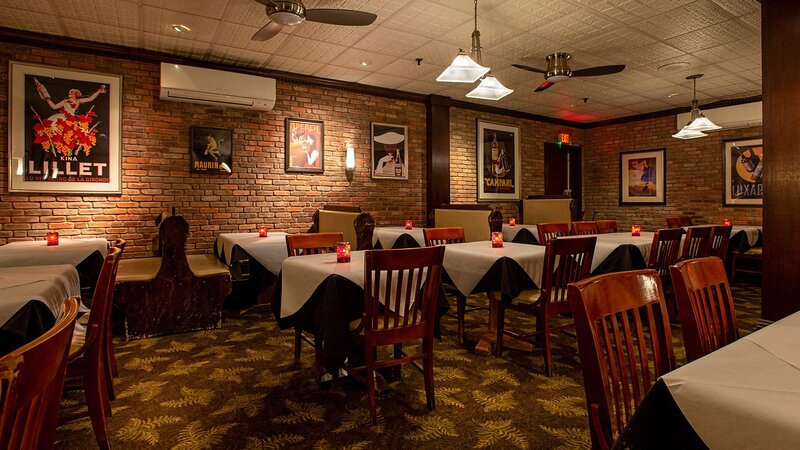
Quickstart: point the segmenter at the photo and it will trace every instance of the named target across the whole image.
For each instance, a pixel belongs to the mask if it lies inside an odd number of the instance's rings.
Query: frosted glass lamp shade
[[[480,84],[466,95],[469,98],[488,100],[498,100],[512,93],[514,90],[504,87],[494,76],[487,76],[482,79]]]
[[[490,68],[482,66],[474,61],[461,50],[449,67],[448,67],[435,79],[440,82],[471,83],[477,80],[484,75],[489,72]]]

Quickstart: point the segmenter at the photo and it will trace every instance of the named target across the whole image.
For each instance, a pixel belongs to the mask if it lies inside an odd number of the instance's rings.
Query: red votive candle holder
[[[503,236],[502,232],[492,232],[491,235],[491,239],[492,247],[495,248],[502,248],[503,246]]]
[[[406,220],[405,223],[405,229],[408,230],[412,230],[413,226],[413,221],[411,220]]]
[[[633,225],[631,231],[631,235],[634,236],[640,236],[641,230],[641,226],[639,225]]]
[[[509,226],[514,226],[516,225],[516,221],[515,218],[509,218]]]
[[[47,232],[46,237],[46,241],[48,246],[52,246],[59,245],[59,236],[58,232]]]
[[[259,226],[258,229],[258,236],[261,237],[267,237],[268,233],[268,231],[266,226]]]
[[[727,218],[726,218],[724,219],[723,220],[723,226],[730,226],[731,224],[731,220]]]
[[[347,263],[351,261],[351,257],[350,242],[338,242],[336,245],[336,257],[338,263]]]

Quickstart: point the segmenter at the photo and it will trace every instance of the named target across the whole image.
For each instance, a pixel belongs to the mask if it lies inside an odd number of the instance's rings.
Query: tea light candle
[[[258,236],[261,237],[267,237],[267,227],[262,225],[258,227]]]
[[[515,218],[509,218],[509,224],[510,226],[514,226],[516,225],[516,221]]]
[[[58,232],[47,232],[46,237],[46,241],[48,246],[52,246],[59,245],[59,236]]]
[[[503,246],[503,236],[502,232],[492,232],[491,235],[491,239],[492,247],[495,248],[502,248]]]
[[[723,220],[723,226],[730,226],[731,224],[731,223],[730,219],[726,218],[724,219]]]
[[[412,220],[406,220],[405,225],[405,229],[408,230],[412,230],[413,224]]]
[[[346,263],[351,261],[350,242],[339,242],[336,244],[337,262],[340,263]]]
[[[641,226],[639,225],[633,225],[631,231],[631,235],[634,236],[640,236],[641,230]]]

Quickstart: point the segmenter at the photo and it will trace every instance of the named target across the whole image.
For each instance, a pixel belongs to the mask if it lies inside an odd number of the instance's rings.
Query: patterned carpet
[[[541,352],[507,351],[502,358],[479,356],[456,342],[454,318],[443,318],[443,340],[435,343],[436,410],[427,412],[421,374],[409,365],[403,368],[401,380],[392,382],[378,400],[379,426],[371,427],[365,389],[354,382],[345,381],[334,388],[317,384],[313,378],[313,350],[307,345],[303,350],[303,366],[292,367],[292,330],[280,330],[265,309],[244,314],[229,313],[222,329],[120,343],[116,346],[121,375],[115,382],[118,399],[112,403],[113,411],[109,429],[113,448],[205,449],[284,448],[332,449],[424,448],[437,449],[470,448],[570,449],[590,447],[576,339],[564,333],[554,338],[555,377],[544,377]],[[747,285],[733,287],[740,329],[745,333],[754,330],[760,307],[760,288]],[[58,429],[56,448],[73,449],[97,448],[88,418],[66,423]],[[485,310],[467,314],[468,329],[487,323]],[[63,406],[82,405],[81,391],[66,391]],[[684,360],[679,327],[673,327],[679,364]],[[506,319],[516,327],[532,327],[534,322],[511,316]],[[485,297],[475,296],[472,301],[485,301]]]

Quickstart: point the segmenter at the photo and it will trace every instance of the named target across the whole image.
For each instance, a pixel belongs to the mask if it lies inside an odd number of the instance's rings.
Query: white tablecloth
[[[424,237],[422,228],[412,228],[412,230],[407,230],[403,227],[376,227],[373,232],[372,244],[374,248],[379,241],[383,249],[392,249],[397,239],[401,236],[405,234],[410,236],[418,243],[420,247],[424,247],[425,245]]]
[[[218,257],[224,257],[224,261],[228,264],[232,264],[232,253],[235,246],[239,247],[262,265],[270,272],[274,274],[278,274],[281,268],[281,264],[288,256],[285,237],[288,234],[284,232],[271,232],[265,237],[258,237],[258,233],[223,233],[218,236],[217,241],[216,249]]]
[[[76,266],[90,255],[96,251],[100,252],[104,259],[108,251],[108,241],[102,238],[80,239],[68,239],[61,237],[57,246],[47,246],[45,240],[35,241],[27,241],[13,242],[0,246],[0,267],[12,267],[66,264]]]
[[[0,325],[5,323],[21,308],[30,301],[35,300],[45,303],[56,318],[64,301],[68,297],[80,295],[80,283],[77,270],[73,265],[65,264],[58,265],[46,265],[22,267],[8,267],[0,268]]]
[[[469,295],[486,273],[496,261],[504,257],[511,258],[519,264],[537,286],[541,286],[545,247],[518,243],[505,242],[503,248],[493,248],[489,240],[446,245],[443,267],[459,291],[464,295]]]
[[[611,233],[592,235],[597,237],[597,240],[591,267],[592,272],[615,250],[621,245],[631,244],[637,247],[641,253],[645,262],[647,264],[654,234],[653,232],[641,232],[641,236],[632,236],[630,232],[624,232],[620,233]],[[568,239],[586,236],[570,236],[560,238],[561,239],[565,238]]]
[[[538,242],[538,229],[536,225],[517,224],[514,226],[504,223],[502,226],[503,238],[505,242],[511,242],[522,229],[528,229]]]
[[[744,232],[747,238],[748,242],[751,247],[757,243],[760,236],[762,232],[762,227],[758,226],[732,225],[731,238],[740,232]],[[709,225],[697,225],[691,227],[704,226],[711,226]],[[690,227],[684,227],[683,229],[692,228]]]
[[[677,404],[690,424],[709,448],[773,449],[796,449],[800,440],[800,312],[788,317],[663,376],[664,381]]]
[[[337,263],[335,253],[297,256],[286,258],[281,267],[281,306],[280,317],[285,318],[297,312],[311,296],[319,285],[328,277],[334,274],[345,277],[359,286],[364,286],[364,251],[352,251],[350,263]],[[353,301],[360,301],[364,300],[359,298]]]

